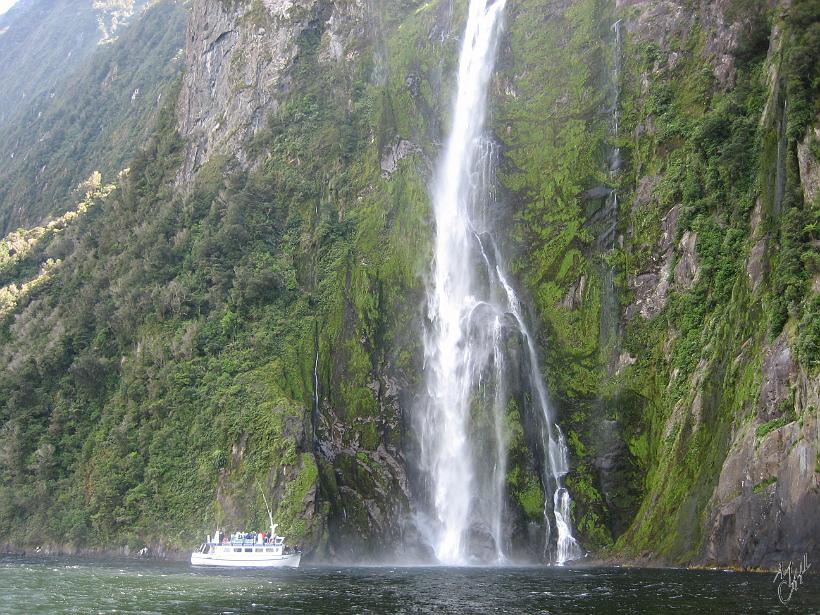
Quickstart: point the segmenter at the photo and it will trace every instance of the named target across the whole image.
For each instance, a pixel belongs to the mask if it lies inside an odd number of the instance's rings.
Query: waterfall
[[[620,103],[621,93],[620,84],[622,68],[622,44],[621,19],[612,24],[613,44],[612,67],[610,73],[611,102],[609,110],[609,127],[610,151],[608,165],[609,182],[612,187],[606,199],[600,219],[603,227],[596,240],[596,246],[603,254],[612,251],[615,247],[615,242],[618,218],[618,177],[622,167],[622,156],[618,141],[620,133]],[[619,306],[615,286],[615,271],[613,266],[603,262],[599,266],[602,286],[601,313],[599,338],[600,346],[606,357],[607,368],[611,374],[617,365],[620,332],[619,317]]]
[[[614,36],[613,63],[612,72],[613,101],[611,112],[610,130],[615,139],[618,139],[620,131],[620,103],[621,93],[620,84],[622,68],[622,42],[621,21],[620,19],[611,25]],[[622,165],[621,152],[620,148],[616,143],[613,149],[610,164],[610,172],[614,174],[620,171]]]
[[[608,164],[609,181],[612,186],[609,191],[600,217],[603,227],[596,240],[597,247],[605,251],[613,249],[615,241],[618,207],[618,192],[615,186],[618,174],[622,166],[622,156],[618,141],[620,130],[620,80],[622,60],[622,46],[621,19],[611,25],[614,38],[612,68],[610,74],[610,86],[612,90],[612,99],[608,110],[609,120],[610,150]]]
[[[319,380],[318,376],[319,358],[318,348],[315,352],[313,371],[313,384],[314,392],[313,407],[314,411],[318,414],[320,402],[319,393]]]
[[[542,482],[547,496],[545,504],[546,545],[555,539],[557,563],[579,556],[581,550],[573,537],[569,516],[570,496],[561,482],[568,469],[567,453],[560,430],[554,425],[534,341],[526,326],[519,299],[507,277],[494,235],[495,200],[493,191],[496,150],[485,130],[487,97],[506,0],[471,0],[459,61],[457,89],[447,141],[437,167],[431,190],[436,224],[432,273],[427,292],[427,318],[424,335],[426,389],[416,416],[419,439],[419,467],[429,491],[430,518],[421,526],[440,563],[453,564],[503,562],[507,555],[505,512],[508,443],[505,424],[511,377],[525,381],[542,425],[544,458]],[[512,338],[521,342],[527,369],[513,375],[518,364],[509,356],[508,343]],[[557,536],[550,536],[549,514],[554,514]]]
[[[319,353],[319,334],[318,323],[314,323],[314,357],[312,374],[313,394],[313,400],[311,416],[312,442],[313,450],[317,448],[319,441],[317,434],[317,429],[320,411],[319,363],[320,358]]]

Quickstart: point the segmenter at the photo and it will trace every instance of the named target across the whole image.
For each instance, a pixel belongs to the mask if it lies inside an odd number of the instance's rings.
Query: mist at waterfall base
[[[570,497],[562,482],[568,470],[567,451],[561,431],[554,422],[535,347],[495,235],[499,208],[494,195],[495,146],[485,127],[489,81],[493,73],[506,0],[471,0],[459,60],[456,92],[447,138],[431,189],[436,228],[431,279],[428,285],[425,338],[425,390],[414,414],[419,447],[417,464],[424,483],[415,523],[438,562],[450,565],[506,563],[511,556],[507,485],[508,438],[507,411],[510,400],[516,401],[537,431],[529,439],[539,458],[542,488],[545,495],[541,559],[561,564],[582,555],[569,521]]]
[[[519,613],[593,614],[744,613],[819,613],[820,587],[817,577],[810,577],[785,606],[779,602],[771,574],[734,573],[718,571],[660,569],[575,569],[555,567],[511,568],[371,568],[309,567],[292,570],[197,570],[182,562],[173,562],[42,557],[34,558],[0,556],[0,615],[95,615],[103,613],[182,615],[276,613],[344,614],[349,613],[384,613],[401,614],[438,612],[452,614]]]

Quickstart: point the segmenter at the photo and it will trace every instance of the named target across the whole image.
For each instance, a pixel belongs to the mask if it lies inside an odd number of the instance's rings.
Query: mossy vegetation
[[[685,35],[663,40],[625,36],[620,87],[621,132],[618,138],[607,132],[613,46],[611,6],[590,1],[577,3],[560,15],[537,10],[538,2],[518,3],[508,23],[511,55],[501,57],[504,95],[499,96],[495,130],[505,147],[502,180],[515,207],[520,251],[517,273],[529,291],[543,326],[540,337],[545,356],[545,372],[568,434],[574,467],[566,482],[575,500],[574,520],[585,543],[598,549],[615,543],[615,553],[651,553],[683,561],[696,555],[704,516],[728,446],[731,425],[756,406],[761,383],[760,350],[792,322],[801,363],[814,371],[816,336],[811,315],[818,297],[806,283],[816,274],[813,242],[817,204],[803,203],[795,149],[816,109],[816,62],[806,60],[817,40],[815,11],[804,2],[785,13],[756,13],[734,58],[735,78],[726,88],[720,84],[709,63],[705,25],[696,23]],[[599,263],[613,268],[619,315],[635,297],[629,280],[648,271],[661,270],[665,256],[660,247],[664,231],[673,233],[670,244],[678,249],[668,271],[670,287],[663,311],[648,319],[638,315],[623,323],[615,348],[629,361],[613,369],[601,319],[606,290]],[[601,188],[619,190],[618,242],[613,252],[603,256],[594,243]],[[607,175],[607,152],[618,145],[626,163],[614,178]],[[766,234],[770,237],[762,263],[749,265],[750,248]],[[776,55],[766,58],[774,23],[785,33]],[[684,257],[691,259],[692,278],[677,278],[675,267]],[[773,88],[768,76],[773,66],[785,76],[785,89]],[[602,471],[600,460],[617,449],[621,464]],[[746,267],[762,267],[762,284],[752,287]],[[693,255],[682,255],[679,243],[685,236],[695,238]],[[793,96],[800,100],[780,119],[775,111]],[[751,7],[737,8],[732,19],[746,19]],[[614,426],[614,437],[601,432],[602,420]],[[784,417],[760,427],[780,427]]]
[[[589,548],[599,548],[612,543],[609,514],[592,464],[597,449],[590,431],[595,423],[606,416],[606,407],[597,400],[612,393],[606,389],[607,365],[611,349],[601,348],[602,271],[603,257],[593,246],[599,228],[589,222],[604,199],[585,195],[602,185],[606,191],[615,187],[607,169],[609,117],[605,110],[612,94],[610,72],[613,68],[613,16],[609,3],[592,0],[575,3],[564,12],[552,12],[543,1],[517,2],[507,19],[508,45],[499,58],[503,94],[496,99],[495,133],[505,147],[500,179],[513,206],[516,275],[529,293],[540,321],[539,344],[544,350],[544,374],[561,413],[559,421],[569,425],[568,438],[575,468],[566,482],[575,502],[574,521]]]
[[[757,494],[766,491],[769,487],[777,482],[777,477],[770,477],[756,484],[753,488],[753,493]]]
[[[784,426],[790,421],[788,417],[783,416],[757,426],[756,433],[757,438],[762,439],[766,437],[770,433]]]

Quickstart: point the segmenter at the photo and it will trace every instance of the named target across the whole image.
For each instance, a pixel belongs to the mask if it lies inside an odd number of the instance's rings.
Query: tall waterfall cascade
[[[621,93],[620,86],[622,67],[622,35],[621,20],[617,20],[611,25],[612,39],[612,52],[610,78],[611,100],[607,109],[610,147],[607,170],[610,186],[608,193],[600,215],[602,229],[596,240],[596,246],[603,255],[615,250],[619,208],[618,187],[619,176],[623,165],[621,149],[618,142],[620,135],[620,115]],[[602,286],[600,332],[600,347],[608,354],[607,367],[611,374],[617,368],[618,346],[620,334],[619,325],[619,308],[615,286],[615,269],[613,265],[602,262],[599,268],[601,276]]]
[[[622,67],[622,43],[621,20],[617,20],[611,27],[613,38],[612,66],[610,72],[610,79],[611,99],[606,111],[608,118],[608,128],[610,145],[607,169],[611,186],[601,212],[598,216],[602,225],[602,229],[596,239],[596,246],[603,251],[613,250],[615,244],[618,208],[618,200],[617,179],[623,163],[621,150],[618,144],[620,133],[620,83]]]
[[[541,480],[545,495],[545,544],[551,561],[561,564],[582,554],[573,534],[569,514],[571,499],[562,481],[568,470],[567,447],[559,427],[554,422],[534,340],[494,236],[498,210],[493,188],[496,149],[485,127],[489,81],[494,70],[498,39],[502,28],[506,0],[470,0],[467,23],[459,60],[456,95],[446,144],[439,160],[431,190],[436,224],[433,265],[427,291],[427,316],[424,336],[426,388],[416,416],[419,441],[419,468],[429,492],[429,515],[421,525],[438,560],[444,564],[501,563],[508,559],[509,541],[506,486],[508,445],[506,414],[514,385],[524,388],[540,427],[539,438],[543,455]],[[517,344],[517,354],[509,349]]]

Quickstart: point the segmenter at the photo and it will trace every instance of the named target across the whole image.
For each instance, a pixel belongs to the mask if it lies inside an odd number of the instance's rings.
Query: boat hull
[[[259,554],[259,557],[254,554],[212,553],[206,554],[194,552],[191,556],[191,565],[195,566],[214,567],[266,568],[281,567],[299,567],[301,556],[300,552],[283,555]]]

